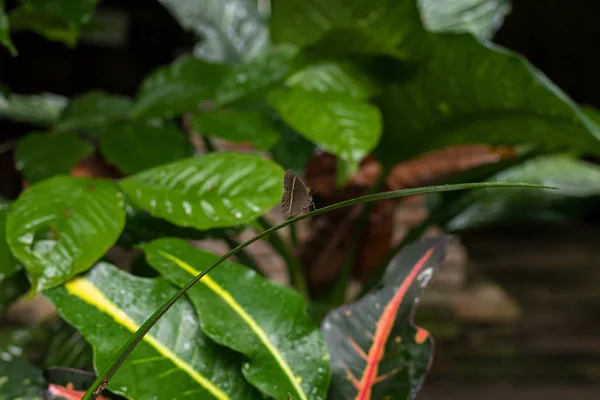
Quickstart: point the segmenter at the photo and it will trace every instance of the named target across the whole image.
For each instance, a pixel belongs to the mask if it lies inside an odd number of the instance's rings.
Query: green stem
[[[538,185],[500,182],[443,185],[379,193],[349,200],[334,204],[285,221],[278,225],[264,231],[221,256],[216,262],[195,277],[157,309],[130,337],[108,364],[102,370],[81,400],[95,399],[106,386],[121,365],[148,332],[156,323],[175,303],[181,297],[202,278],[221,264],[227,259],[246,247],[266,236],[298,221],[337,209],[367,202],[427,193],[493,187],[522,187],[556,189],[556,188]]]
[[[241,263],[247,266],[252,269],[258,273],[262,276],[264,276],[264,274],[259,268],[253,257],[249,255],[246,251],[241,250],[235,255]],[[223,238],[227,244],[230,250],[240,246],[240,243],[233,239],[227,236]]]

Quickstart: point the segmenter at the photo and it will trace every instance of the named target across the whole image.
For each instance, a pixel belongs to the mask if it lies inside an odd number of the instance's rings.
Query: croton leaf
[[[492,176],[488,181],[493,182],[520,182],[545,185],[555,187],[561,190],[542,189],[533,191],[526,191],[519,188],[512,190],[504,190],[500,188],[487,188],[468,192],[459,197],[457,202],[461,209],[448,222],[446,227],[451,230],[456,231],[496,224],[505,224],[518,221],[551,220],[559,221],[562,217],[560,210],[561,204],[577,199],[587,198],[593,196],[600,196],[600,167],[568,155],[546,155],[531,159],[521,164],[510,167]]]
[[[36,367],[21,360],[5,361],[0,359],[0,400],[13,400],[17,399],[38,400],[42,400],[42,391],[45,385],[45,381],[41,371]]]
[[[377,102],[382,112],[385,133],[376,152],[380,161],[389,166],[431,150],[451,145],[479,143],[502,144],[519,144],[526,143],[540,145],[550,148],[570,148],[600,154],[600,128],[595,124],[559,89],[522,57],[503,49],[483,45],[467,34],[455,35],[436,35],[435,50],[431,55],[430,61],[416,69],[410,78],[388,87]]]
[[[7,48],[11,53],[14,57],[17,53],[17,51],[11,40],[10,35],[9,20],[4,10],[4,0],[0,0],[0,44]]]
[[[358,301],[333,310],[324,320],[321,328],[329,346],[333,371],[332,383],[327,398],[332,400],[393,398],[411,400],[421,387],[432,360],[433,341],[428,332],[414,325],[412,319],[414,308],[422,291],[432,278],[435,269],[444,257],[449,237],[444,236],[440,238],[429,238],[406,247],[389,266],[379,286]]]
[[[230,69],[222,64],[214,64],[186,56],[180,58],[170,65],[156,69],[142,83],[136,97],[131,116],[138,118],[170,118],[187,112],[199,109],[205,101],[214,100],[216,88]]]
[[[289,45],[280,45],[245,61],[235,65],[223,80],[217,90],[216,100],[218,104],[223,105],[235,102],[241,100],[246,100],[262,96],[271,88],[285,79],[292,69],[292,63],[297,53],[297,49]]]
[[[357,66],[347,61],[324,60],[313,64],[291,75],[286,81],[286,85],[295,88],[299,88],[308,91],[318,92],[332,94],[346,95],[358,99],[366,99],[379,91],[378,84],[364,71]]]
[[[100,134],[100,149],[107,161],[116,166],[124,173],[129,174],[138,172],[187,157],[191,155],[191,148],[188,140],[184,132],[172,126],[166,125],[158,126],[132,122],[112,126],[103,130]]]
[[[68,99],[60,95],[49,93],[43,93],[32,95],[13,94],[4,95],[0,93],[0,117],[14,120],[43,125],[51,125],[57,121],[61,113],[68,104]]]
[[[331,375],[326,346],[321,334],[306,312],[306,305],[300,295],[292,289],[264,278],[244,266],[227,261],[213,271],[187,292],[199,315],[203,331],[216,342],[247,355],[248,360],[242,368],[246,379],[264,393],[279,400],[289,396],[293,399],[324,399]],[[149,263],[177,286],[183,287],[203,269],[213,264],[220,257],[195,248],[180,239],[167,238],[158,240],[142,246]]]
[[[194,56],[210,61],[224,63],[235,63],[247,57],[254,56],[267,48],[269,44],[269,34],[265,18],[259,14],[256,1],[246,0],[159,0],[171,13],[184,29],[192,31],[203,39],[194,48]]]
[[[268,115],[260,111],[244,110],[230,110],[198,114],[194,117],[191,123],[194,132],[204,135],[215,136],[225,139],[232,142],[251,142],[258,150],[267,150],[271,148],[279,138],[279,133],[274,127]]]
[[[238,225],[249,222],[268,210],[280,201],[283,190],[283,169],[278,165],[258,155],[233,153],[212,153],[199,157],[189,158],[154,168],[126,178],[120,183],[127,195],[141,207],[153,215],[167,220],[177,225],[194,227],[201,230]]]
[[[92,130],[92,129],[123,121],[127,118],[131,107],[131,99],[125,96],[115,95],[111,95],[101,91],[92,91],[83,95],[73,99],[62,113],[58,122],[55,127],[56,131]]]
[[[381,117],[377,108],[365,102],[338,95],[329,95],[297,89],[292,89],[287,91],[279,90],[271,92],[269,99],[270,104],[277,110],[283,120],[298,132],[324,149],[338,156],[355,167],[377,144],[381,135]]]
[[[123,228],[125,217],[123,206],[123,196],[112,182],[93,179],[59,176],[36,184],[25,190],[13,204],[7,219],[6,232],[9,246],[14,255],[25,267],[29,273],[33,291],[38,291],[56,286],[66,281],[75,275],[91,267],[116,241]],[[35,244],[41,244],[37,236],[50,228],[50,240],[44,241],[44,254]]]
[[[109,383],[109,390],[133,398],[179,398],[189,396],[199,399],[259,399],[258,394],[243,378],[241,371],[242,359],[240,355],[209,340],[201,331],[195,311],[189,302],[180,299],[156,324],[133,351]],[[135,277],[107,263],[99,263],[89,272],[45,293],[65,319],[80,331],[93,348],[95,369],[99,370],[106,366],[121,346],[158,307],[176,291],[167,280],[161,278],[153,279]]]
[[[93,153],[94,149],[91,143],[81,139],[74,133],[33,133],[26,136],[19,141],[14,155],[16,168],[30,184],[61,174],[69,174],[73,166],[79,161]]]
[[[422,17],[423,22],[426,28],[432,31],[439,32],[470,32],[480,39],[491,39],[496,31],[500,28],[506,15],[511,11],[511,0],[418,0],[418,4]]]

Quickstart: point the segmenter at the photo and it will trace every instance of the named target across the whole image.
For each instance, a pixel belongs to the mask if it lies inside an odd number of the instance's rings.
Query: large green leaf
[[[0,282],[16,273],[19,269],[19,265],[9,249],[6,236],[6,219],[10,206],[10,202],[0,198]]]
[[[533,143],[552,148],[572,148],[600,154],[600,128],[589,120],[569,98],[524,59],[506,50],[481,44],[468,34],[439,36],[429,62],[422,64],[406,81],[390,86],[377,102],[383,114],[385,136],[381,139],[377,153],[382,162],[388,166],[434,149],[450,145],[476,143],[509,144]]]
[[[54,134],[52,133],[33,133],[28,135],[19,141],[14,155],[16,168],[20,171],[24,178],[30,183],[35,183],[59,174],[69,174],[73,166],[79,161],[93,153],[94,149],[91,143],[80,139],[75,133]]]
[[[146,169],[178,160],[191,155],[191,147],[186,135],[180,130],[172,126],[166,125],[158,126],[133,122],[113,126],[105,129],[100,134],[100,148],[107,161],[116,166],[123,172],[127,174],[135,173]]]
[[[317,327],[306,312],[306,305],[300,295],[291,289],[262,277],[246,267],[226,261],[223,265],[206,276],[186,294],[198,312],[203,331],[213,340],[248,356],[248,362],[244,364],[243,372],[246,379],[267,395],[279,399],[291,398],[296,399],[324,399],[331,375],[326,345]],[[182,287],[203,269],[211,265],[218,259],[216,255],[194,248],[180,239],[162,239],[142,246],[148,262],[175,285]]]
[[[297,52],[297,48],[287,45],[281,45],[233,66],[231,70],[224,78],[217,90],[216,101],[221,105],[227,104],[242,100],[251,100],[257,97],[261,99],[264,94],[271,88],[284,80],[288,75],[292,69],[292,64]]]
[[[209,100],[214,100],[216,88],[229,70],[225,65],[214,64],[186,56],[180,58],[170,65],[159,68],[151,73],[142,83],[136,97],[135,103],[132,110],[132,116],[139,118],[161,118],[166,117],[170,118],[187,112],[200,109],[203,102]]]
[[[58,122],[55,127],[55,131],[66,131],[89,130],[120,122],[126,119],[129,113],[131,106],[131,99],[125,96],[115,95],[108,94],[102,91],[94,90],[73,99],[62,113]]]
[[[528,220],[558,220],[562,218],[560,208],[563,203],[573,205],[573,200],[587,198],[591,196],[600,196],[600,167],[596,165],[565,155],[551,155],[537,157],[522,164],[506,169],[487,180],[493,182],[503,181],[510,182],[521,182],[546,185],[556,187],[561,190],[546,190],[528,191],[517,188],[513,190],[505,190],[498,188],[489,188],[475,191],[465,194],[457,201],[465,207],[446,224],[447,228],[454,231],[480,227],[491,224],[507,224],[513,222],[522,222]]]
[[[10,249],[18,260],[22,262],[29,273],[33,290],[38,291],[53,287],[66,281],[75,275],[91,267],[116,241],[123,228],[125,217],[123,206],[123,196],[112,182],[93,179],[58,176],[34,185],[22,193],[12,205],[7,221],[7,236]],[[52,233],[49,245],[41,255],[36,247],[37,239],[36,235],[50,227]]]
[[[315,63],[295,73],[286,80],[286,84],[291,87],[317,92],[332,94],[346,95],[358,99],[368,98],[379,91],[378,85],[369,75],[354,64],[348,61],[339,60],[323,60]]]
[[[424,25],[432,31],[439,32],[470,32],[480,39],[491,39],[496,31],[500,28],[506,15],[511,11],[511,4],[510,0],[416,0],[420,10]]]
[[[167,8],[180,24],[184,28],[195,33],[201,37],[201,42],[196,45],[193,52],[195,56],[209,61],[227,63],[235,63],[244,58],[253,56],[265,50],[269,44],[269,34],[265,19],[259,12],[256,2],[251,0],[159,0]]]
[[[18,399],[29,400],[42,400],[42,391],[45,385],[45,381],[42,374],[41,370],[21,360],[15,360],[8,362],[0,359],[0,400],[14,400]]]
[[[377,108],[365,102],[338,95],[326,95],[316,92],[310,92],[298,89],[272,91],[269,97],[269,102],[278,112],[283,120],[301,134],[326,150],[340,157],[355,168],[362,159],[372,150],[376,147],[381,134],[381,117]]]
[[[429,333],[413,324],[412,319],[414,308],[422,291],[430,281],[436,268],[444,256],[448,242],[448,237],[429,238],[406,247],[388,268],[378,288],[356,302],[341,307],[331,312],[325,319],[321,328],[329,346],[333,371],[332,383],[327,398],[332,400],[393,398],[411,400],[422,385],[432,359],[433,341]]]
[[[258,155],[231,153],[212,153],[204,156],[186,159],[151,169],[132,176],[122,181],[121,185],[127,194],[141,207],[153,215],[167,220],[177,225],[194,227],[201,230],[238,225],[249,222],[268,210],[280,201],[283,190],[283,169],[276,164]]]
[[[61,113],[68,103],[68,99],[60,95],[49,93],[42,93],[33,95],[11,94],[5,96],[0,93],[0,118],[4,118],[9,119],[43,125],[50,125],[57,121]]]
[[[179,301],[144,338],[110,382],[108,389],[131,398],[183,398],[189,396],[196,399],[255,399],[259,396],[244,380],[241,373],[242,359],[240,355],[213,343],[201,331],[195,311],[188,301]],[[46,293],[63,317],[80,331],[93,348],[95,369],[101,369],[109,362],[113,355],[129,337],[175,289],[165,279],[151,279],[134,277],[109,264],[99,263],[90,272]]]
[[[216,136],[232,142],[251,142],[258,150],[268,150],[276,143],[279,138],[279,133],[274,127],[268,115],[261,111],[243,110],[226,110],[200,114],[196,114],[191,123],[193,131],[201,135]]]
[[[96,7],[100,0],[25,0],[27,4],[37,11],[63,19],[71,23],[79,25],[83,24],[89,21]]]
[[[0,44],[7,48],[13,56],[17,56],[17,51],[14,45],[11,40],[10,35],[9,20],[4,10],[4,0],[0,0]]]

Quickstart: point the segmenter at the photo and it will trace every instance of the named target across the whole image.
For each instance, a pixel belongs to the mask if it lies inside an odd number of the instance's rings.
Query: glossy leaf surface
[[[81,139],[74,133],[55,134],[51,133],[33,133],[26,136],[19,141],[14,155],[16,168],[30,184],[61,174],[68,175],[75,164],[79,161],[93,153],[94,149],[91,143]]]
[[[122,172],[129,174],[137,172],[181,159],[191,155],[191,150],[187,137],[181,130],[169,125],[157,126],[133,122],[113,126],[105,129],[100,134],[100,150],[108,162],[118,167]]]
[[[321,327],[330,350],[333,373],[328,399],[375,399],[388,397],[396,399],[412,400],[422,385],[431,362],[433,341],[428,332],[412,324],[414,308],[421,293],[431,279],[435,269],[444,257],[449,237],[429,238],[406,247],[389,266],[379,286],[358,301],[333,310],[325,319]]]
[[[276,164],[258,155],[231,153],[212,153],[205,156],[190,158],[157,167],[132,176],[122,181],[121,185],[127,194],[142,208],[154,215],[180,226],[188,226],[203,230],[237,225],[251,221],[268,210],[280,201],[283,190],[283,169]]]
[[[59,117],[61,113],[68,104],[68,99],[60,95],[51,93],[43,93],[32,95],[12,94],[4,95],[0,93],[0,117],[20,121],[44,125],[53,124]]]
[[[279,133],[274,127],[268,116],[259,111],[243,110],[236,110],[232,111],[220,111],[195,115],[191,123],[193,131],[202,135],[215,136],[237,143],[242,142],[251,142],[258,150],[267,150],[271,148],[279,138]]]
[[[91,267],[116,241],[123,228],[125,217],[123,206],[123,197],[114,184],[108,181],[71,177],[59,176],[36,184],[24,191],[12,205],[7,221],[7,236],[9,245],[14,255],[26,268],[30,276],[33,291],[38,291],[56,286],[66,281],[75,275]],[[50,228],[51,233],[47,248],[42,253],[35,247],[39,242],[37,235]]]
[[[468,34],[439,37],[430,61],[418,68],[411,78],[388,88],[377,102],[382,112],[385,134],[376,153],[381,161],[390,166],[428,151],[450,145],[479,143],[498,144],[538,144],[553,148],[567,147],[600,154],[600,129],[588,119],[568,97],[523,58],[503,49],[482,45]]]
[[[351,164],[356,165],[376,146],[381,135],[381,117],[377,108],[365,102],[351,99],[346,96],[330,96],[315,92],[308,92],[303,90],[294,89],[286,91],[273,91],[269,97],[269,102],[278,112],[284,121],[304,136],[326,150],[340,157]]]
[[[204,335],[200,329],[197,317],[192,305],[186,301],[179,301],[172,308],[143,339],[109,384],[109,390],[133,398],[181,398],[189,396],[196,399],[253,399],[258,397],[241,375],[241,356],[227,349],[217,346]],[[99,263],[90,272],[46,293],[64,318],[78,329],[94,349],[95,370],[102,368],[129,337],[175,290],[165,279],[137,278],[109,264]]]
[[[42,400],[42,390],[45,386],[45,382],[41,370],[21,360],[14,360],[9,362],[0,359],[0,400],[13,400],[17,399],[36,400]]]
[[[245,378],[263,392],[275,398],[286,398],[288,392],[293,399],[324,399],[330,377],[330,370],[327,349],[320,332],[306,312],[306,304],[298,293],[289,288],[261,277],[253,271],[243,266],[226,261],[223,265],[206,276],[187,293],[198,312],[203,331],[213,340],[248,356],[248,362],[244,364],[243,371]],[[162,239],[142,246],[149,263],[168,279],[181,288],[185,286],[189,280],[218,259],[216,255],[194,248],[180,239]]]
[[[194,56],[209,61],[224,63],[234,63],[257,54],[266,49],[269,44],[269,34],[264,17],[260,15],[255,1],[247,0],[159,0],[171,13],[184,29],[194,32],[202,39],[194,48]]]
[[[201,60],[186,56],[180,58],[171,64],[154,70],[142,83],[136,97],[131,116],[138,118],[171,118],[189,111],[199,110],[204,101],[214,100],[216,89],[225,75],[229,71],[228,67],[222,65],[209,63]]]
[[[132,101],[129,97],[108,94],[102,91],[92,91],[73,99],[62,113],[58,122],[54,129],[58,131],[66,131],[89,130],[100,127],[121,122],[127,118],[130,110]]]
[[[496,31],[500,28],[506,16],[511,10],[511,4],[510,0],[418,0],[418,4],[424,25],[430,30],[436,32],[470,32],[480,39],[491,39]]]
[[[287,45],[282,45],[265,52],[233,66],[230,72],[224,78],[217,90],[216,100],[218,104],[223,105],[255,97],[261,97],[268,90],[285,79],[290,72],[292,67],[292,62],[297,52],[297,48]]]

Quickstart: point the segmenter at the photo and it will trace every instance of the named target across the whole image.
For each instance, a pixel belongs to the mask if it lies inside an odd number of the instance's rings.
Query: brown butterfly
[[[311,205],[316,211],[312,196],[304,183],[295,173],[290,170],[287,170],[284,177],[284,192],[281,202],[282,210],[286,218],[288,218],[309,213]]]

